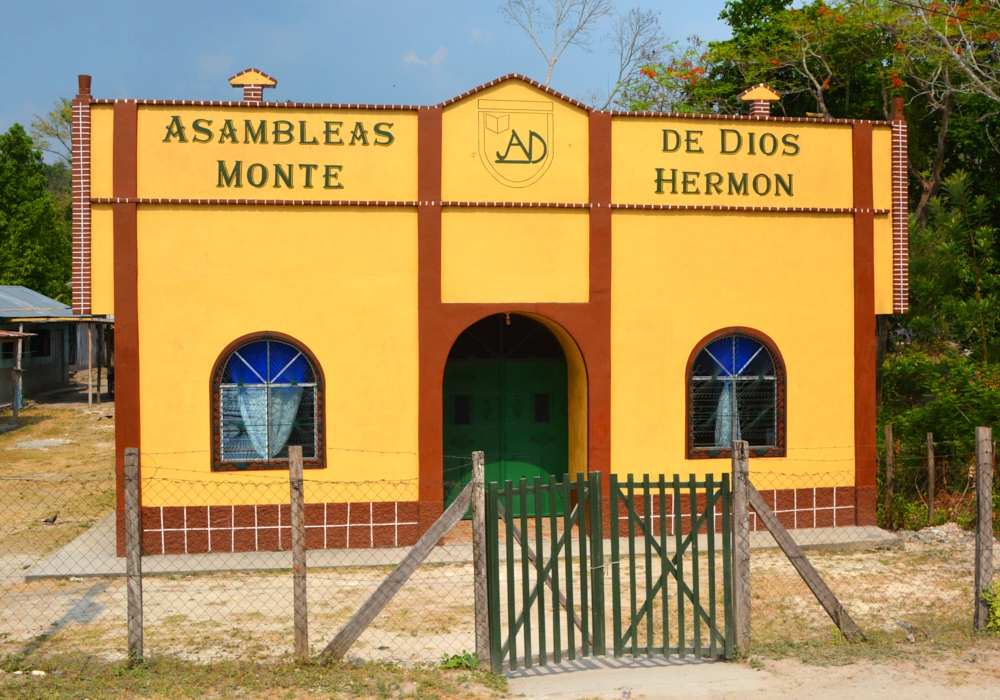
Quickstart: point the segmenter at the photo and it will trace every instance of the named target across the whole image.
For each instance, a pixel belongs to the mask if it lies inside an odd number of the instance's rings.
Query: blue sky
[[[95,97],[117,98],[238,100],[240,94],[226,83],[227,77],[249,66],[261,69],[278,79],[277,89],[264,93],[267,100],[424,104],[435,104],[506,73],[517,72],[544,81],[546,64],[522,31],[505,23],[497,11],[498,0],[480,2],[389,0],[249,0],[228,3],[181,0],[166,2],[96,0],[9,2],[2,3],[3,40],[0,44],[0,131],[17,121],[27,126],[33,114],[47,112],[56,98],[76,94],[76,74],[91,73]],[[710,40],[728,37],[727,27],[717,19],[725,0],[618,2],[621,11],[636,6],[659,11],[662,28],[671,39],[683,40],[693,33]],[[614,66],[606,44],[596,44],[591,54],[571,46],[557,66],[550,86],[583,100],[588,89],[607,86]]]

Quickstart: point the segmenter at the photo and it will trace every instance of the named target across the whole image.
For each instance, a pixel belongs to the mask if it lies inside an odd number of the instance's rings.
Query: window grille
[[[748,331],[740,330],[716,334],[700,345],[694,356],[688,378],[688,458],[707,458],[730,456],[732,440],[747,440],[752,455],[759,456],[785,456],[785,374],[781,358],[775,347],[764,338]]]
[[[315,360],[303,346],[288,338],[266,334],[241,340],[224,353],[216,367],[213,384],[213,416],[214,470],[288,468],[288,446],[302,446],[304,467],[323,467],[322,434],[322,384]]]

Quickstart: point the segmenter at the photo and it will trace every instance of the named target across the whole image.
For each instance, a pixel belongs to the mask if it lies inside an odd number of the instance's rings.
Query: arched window
[[[773,343],[762,334],[744,329],[731,329],[709,335],[695,350],[690,361],[687,383],[688,402],[687,458],[706,458],[730,456],[732,440],[746,440],[752,456],[782,456],[786,455],[785,430],[785,372],[781,357]]]
[[[212,380],[213,470],[262,469],[280,469],[288,467],[288,446],[302,446],[304,467],[323,467],[322,374],[315,360],[304,346],[291,338],[273,333],[261,333],[239,339],[225,350],[216,365]]]

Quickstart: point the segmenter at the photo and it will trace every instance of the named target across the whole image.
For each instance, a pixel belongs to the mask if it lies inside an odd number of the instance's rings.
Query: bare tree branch
[[[612,53],[618,57],[618,70],[614,87],[609,89],[607,97],[601,105],[597,107],[598,100],[593,101],[594,106],[602,110],[607,109],[624,86],[638,76],[638,72],[643,65],[656,62],[666,41],[660,26],[658,12],[634,8],[625,13],[616,17],[612,23],[611,31],[606,38],[612,42]]]
[[[44,117],[35,114],[30,126],[30,133],[36,147],[41,150],[54,154],[70,165],[72,152],[71,139],[72,105],[71,101],[65,98],[61,98],[54,103],[54,108]],[[52,140],[58,143],[53,146]]]
[[[555,66],[567,48],[574,44],[589,53],[590,35],[599,20],[612,14],[613,8],[610,0],[547,0],[543,3],[536,0],[506,0],[498,10],[510,24],[520,27],[529,37],[545,59],[548,68],[544,84],[548,86]],[[551,32],[551,48],[540,36],[545,32]]]

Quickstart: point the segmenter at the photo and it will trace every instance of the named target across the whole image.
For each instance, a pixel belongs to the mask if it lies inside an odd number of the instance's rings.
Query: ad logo
[[[538,181],[545,173],[551,164],[554,156],[553,121],[553,103],[549,101],[479,100],[479,150],[482,162],[490,174],[500,183],[510,187],[527,187]]]

